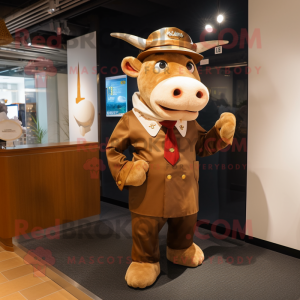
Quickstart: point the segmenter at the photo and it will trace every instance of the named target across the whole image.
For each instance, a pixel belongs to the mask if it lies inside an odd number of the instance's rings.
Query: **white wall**
[[[58,113],[58,95],[57,84],[57,80],[56,76],[49,76],[47,79],[47,87],[46,91],[47,105],[48,133],[48,143],[55,143],[59,142],[59,134]]]
[[[300,250],[300,120],[300,41],[299,37],[300,23],[299,15],[300,9],[300,1],[290,0],[249,0],[249,32],[251,36],[255,28],[259,28],[261,32],[262,44],[262,49],[257,49],[256,44],[249,51],[249,65],[253,71],[257,67],[262,67],[258,76],[256,71],[249,74],[249,118],[248,151],[247,208],[247,219],[252,220],[253,236],[268,241]]]
[[[67,53],[68,67],[68,93],[69,115],[69,134],[71,142],[77,142],[78,138],[83,138],[87,141],[98,142],[98,116],[97,73],[97,51],[96,32],[90,33],[68,41]],[[93,119],[92,125],[90,121],[90,130],[84,136],[80,132],[80,128],[75,119],[76,114],[78,119],[84,120]],[[81,97],[85,99],[77,104],[76,99],[78,95],[78,73],[73,71],[78,69],[78,63],[80,68],[79,73],[80,75]],[[89,126],[85,125],[87,129]],[[94,113],[92,108],[94,108]]]

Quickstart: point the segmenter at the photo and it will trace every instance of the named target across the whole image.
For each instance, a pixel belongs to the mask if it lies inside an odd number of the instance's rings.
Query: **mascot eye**
[[[155,68],[161,69],[165,69],[167,67],[167,63],[166,62],[162,60],[162,61],[157,62],[155,66]]]
[[[188,70],[192,73],[194,72],[195,68],[193,63],[192,62],[188,62],[186,66]]]

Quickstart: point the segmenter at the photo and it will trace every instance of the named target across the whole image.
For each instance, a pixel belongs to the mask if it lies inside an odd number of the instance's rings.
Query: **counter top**
[[[28,154],[50,152],[57,152],[64,151],[73,150],[77,148],[78,151],[88,151],[95,152],[98,148],[99,150],[99,143],[97,142],[87,142],[83,143],[73,142],[65,142],[63,143],[38,144],[19,145],[14,147],[8,147],[5,149],[0,149],[0,156],[13,155]]]

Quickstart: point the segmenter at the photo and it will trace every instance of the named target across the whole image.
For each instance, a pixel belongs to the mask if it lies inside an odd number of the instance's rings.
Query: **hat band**
[[[145,50],[147,50],[151,48],[154,48],[164,46],[175,46],[189,49],[193,51],[195,51],[197,48],[196,44],[191,44],[190,42],[177,40],[153,40],[149,43],[147,42]]]

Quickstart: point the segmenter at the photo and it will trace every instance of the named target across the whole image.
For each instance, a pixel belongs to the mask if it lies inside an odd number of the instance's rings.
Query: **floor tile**
[[[18,257],[10,259],[0,262],[0,272],[4,272],[4,271],[18,267],[25,264],[22,258]]]
[[[77,300],[77,298],[76,298],[66,291],[64,290],[57,292],[48,296],[42,298],[39,300]]]
[[[9,280],[1,273],[0,274],[0,284],[5,282]]]
[[[18,257],[17,254],[13,253],[15,252],[2,251],[0,254],[0,262],[3,261],[13,258]]]
[[[26,298],[19,293],[16,293],[12,294],[2,298],[0,298],[2,300],[26,300]]]
[[[8,280],[12,280],[17,278],[23,276],[33,273],[33,267],[30,265],[23,265],[19,267],[18,267],[2,272],[2,273]]]
[[[44,282],[40,278],[32,276],[34,275],[33,274],[29,274],[29,275],[24,276],[1,284],[0,295],[0,297],[3,297],[11,294],[16,292],[30,287]]]
[[[47,276],[39,276],[39,271],[35,270],[31,264],[25,264],[24,260],[12,252],[5,251],[1,246],[0,248],[0,300],[35,300],[39,299],[48,300],[77,300],[71,294],[64,290]]]
[[[48,282],[46,281],[51,281],[51,279],[49,277],[45,276],[41,277],[40,277],[43,281]]]
[[[27,299],[30,300],[36,300],[38,299],[54,293],[62,289],[61,287],[54,282],[52,281],[47,281],[49,282],[44,282],[40,284],[26,289],[19,292]]]

